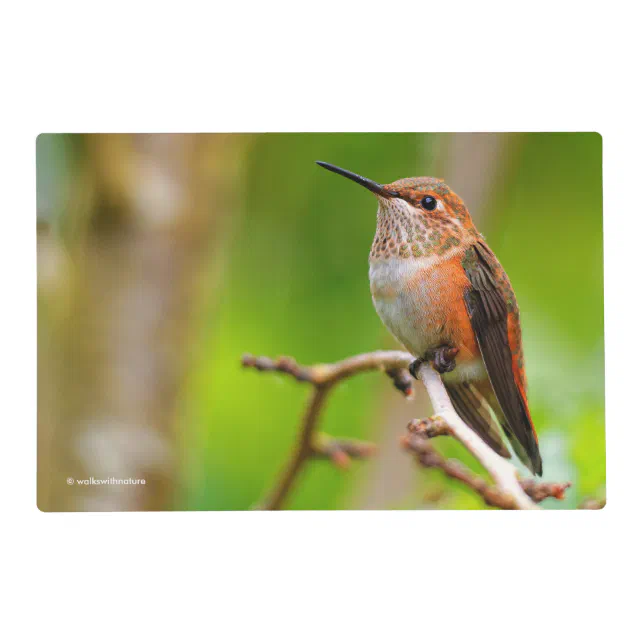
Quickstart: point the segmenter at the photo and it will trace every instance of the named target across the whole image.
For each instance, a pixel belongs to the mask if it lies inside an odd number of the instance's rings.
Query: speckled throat
[[[462,243],[464,235],[471,235],[470,229],[464,229],[458,219],[453,219],[441,213],[424,213],[401,199],[380,199],[375,236],[371,247],[370,261],[395,257],[399,258],[424,257],[442,255]]]

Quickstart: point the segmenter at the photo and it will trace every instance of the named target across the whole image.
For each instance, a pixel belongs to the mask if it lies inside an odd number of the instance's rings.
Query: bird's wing
[[[493,390],[505,419],[501,420],[503,427],[518,455],[534,474],[542,475],[542,463],[538,445],[538,441],[528,409],[525,386],[519,355],[521,349],[519,336],[514,337],[515,348],[511,346],[509,325],[515,334],[518,326],[518,311],[508,279],[499,262],[483,241],[479,241],[465,252],[463,265],[471,286],[465,293],[465,303]]]
[[[473,384],[465,382],[445,383],[449,396],[457,412],[464,422],[468,424],[488,445],[503,457],[510,458],[510,454],[504,444],[498,428],[498,424],[493,417],[489,404]]]

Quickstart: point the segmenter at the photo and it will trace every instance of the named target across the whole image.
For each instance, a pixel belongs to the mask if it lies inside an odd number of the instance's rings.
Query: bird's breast
[[[421,356],[431,349],[447,344],[460,347],[462,360],[466,360],[478,352],[464,302],[463,294],[468,282],[461,263],[461,253],[455,252],[446,257],[440,256],[413,258],[386,258],[373,260],[370,264],[370,283],[372,297],[376,310],[383,322],[396,338],[414,355]]]
[[[415,355],[421,355],[440,335],[442,302],[437,298],[435,283],[439,278],[439,268],[434,258],[389,258],[372,261],[370,267],[370,283],[373,302],[377,312],[385,325],[402,344]]]

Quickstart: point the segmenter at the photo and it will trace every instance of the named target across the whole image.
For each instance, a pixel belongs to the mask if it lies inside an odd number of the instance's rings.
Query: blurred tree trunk
[[[43,510],[172,510],[177,489],[178,434],[187,430],[176,425],[177,403],[192,350],[193,321],[200,289],[200,277],[206,265],[225,251],[220,241],[240,193],[239,160],[246,138],[221,135],[94,135],[71,138],[79,158],[69,176],[58,229],[39,232],[39,377],[38,506]],[[67,481],[91,478],[145,478],[145,485],[78,485]],[[46,196],[39,194],[39,210]]]

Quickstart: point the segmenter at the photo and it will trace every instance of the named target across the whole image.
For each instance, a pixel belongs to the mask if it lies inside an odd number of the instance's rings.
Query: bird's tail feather
[[[499,424],[493,415],[491,407],[485,398],[472,383],[445,383],[451,401],[462,420],[466,423],[493,449],[500,455],[506,458],[510,458],[510,453],[504,443],[501,434]]]

